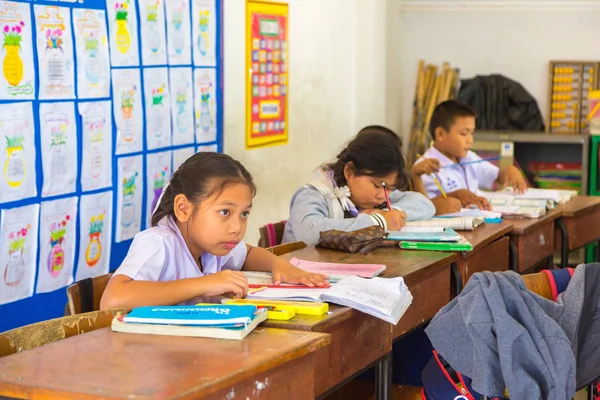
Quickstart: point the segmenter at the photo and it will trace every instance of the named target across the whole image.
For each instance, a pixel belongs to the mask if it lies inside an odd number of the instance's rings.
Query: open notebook
[[[378,278],[367,279],[356,276],[347,276],[327,289],[317,288],[294,288],[288,289],[270,288],[248,295],[247,299],[304,301],[317,302],[329,302],[353,308],[396,325],[412,301],[412,296],[401,277],[392,279]]]
[[[421,228],[451,228],[455,230],[471,231],[484,223],[484,216],[458,216],[456,217],[438,218],[422,221],[415,221],[407,222],[405,227],[410,228],[420,227]]]

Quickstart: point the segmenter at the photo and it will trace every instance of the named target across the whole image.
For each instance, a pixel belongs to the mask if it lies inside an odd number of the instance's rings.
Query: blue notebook
[[[447,228],[443,231],[439,232],[420,232],[388,231],[387,241],[388,240],[407,242],[458,242],[463,238],[451,228]]]
[[[151,306],[135,308],[123,318],[123,322],[128,323],[156,324],[169,325],[181,325],[231,327],[241,324],[247,324],[251,322],[255,315],[256,309],[256,305],[238,305],[234,306],[222,305],[212,305],[210,306]]]

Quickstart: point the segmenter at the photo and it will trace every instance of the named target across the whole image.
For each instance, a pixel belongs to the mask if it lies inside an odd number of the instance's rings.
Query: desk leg
[[[518,272],[519,270],[518,248],[517,247],[513,240],[509,240],[509,268],[513,271]]]
[[[451,272],[454,292],[452,297],[454,298],[460,294],[463,288],[462,278],[458,266],[454,261],[452,264],[451,262]]]
[[[561,233],[561,262],[560,267],[565,269],[568,265],[568,258],[569,254],[568,249],[568,239],[567,232],[566,228],[562,219],[556,220],[556,225],[559,229]]]
[[[391,399],[392,370],[392,352],[390,351],[378,361],[375,367],[376,381],[376,400],[387,400]]]

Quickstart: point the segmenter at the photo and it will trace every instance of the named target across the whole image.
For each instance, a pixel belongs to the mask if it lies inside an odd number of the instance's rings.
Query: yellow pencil
[[[444,198],[447,198],[447,196],[440,183],[434,173],[433,172],[430,174],[434,181]],[[423,158],[423,155],[417,153],[417,159]]]

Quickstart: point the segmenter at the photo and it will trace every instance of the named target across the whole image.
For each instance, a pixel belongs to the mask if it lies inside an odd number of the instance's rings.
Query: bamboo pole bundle
[[[416,154],[423,154],[428,146],[430,138],[429,131],[429,125],[433,111],[438,104],[446,100],[455,98],[458,81],[458,70],[451,68],[449,63],[445,62],[439,70],[438,75],[438,66],[430,64],[426,64],[424,60],[420,60],[418,65],[417,80],[415,88],[411,126],[411,132],[406,166],[407,165],[408,172],[416,160]]]

